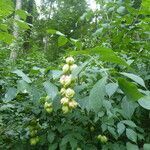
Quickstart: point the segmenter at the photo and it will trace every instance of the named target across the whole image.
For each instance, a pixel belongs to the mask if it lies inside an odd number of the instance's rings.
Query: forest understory
[[[150,46],[150,0],[0,0],[0,150],[150,150]]]

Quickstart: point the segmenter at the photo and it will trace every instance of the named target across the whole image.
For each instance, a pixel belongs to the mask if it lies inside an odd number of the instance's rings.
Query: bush
[[[145,86],[143,79],[134,74],[115,70],[116,69],[106,68],[106,63],[102,63],[99,58],[96,57],[86,61],[84,63],[78,62],[78,67],[71,73],[75,81],[73,88],[75,92],[74,99],[78,102],[78,107],[66,113],[62,111],[60,90],[62,86],[59,82],[59,79],[62,73],[62,70],[49,70],[42,68],[30,68],[26,74],[19,69],[11,71],[11,78],[14,81],[9,85],[6,79],[1,81],[2,96],[0,112],[1,112],[1,139],[0,141],[2,149],[50,149],[90,149],[121,149],[142,148],[143,146],[150,146],[147,144],[150,140],[149,119],[149,92]]]

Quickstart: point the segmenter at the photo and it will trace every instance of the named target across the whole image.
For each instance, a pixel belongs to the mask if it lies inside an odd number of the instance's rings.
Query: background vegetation
[[[150,36],[149,25],[150,17],[149,0],[96,0],[96,9],[92,10],[86,0],[43,0],[39,9],[34,0],[0,0],[0,99],[0,149],[21,150],[29,149],[48,150],[121,150],[150,150],[150,61],[149,40]],[[62,97],[59,91],[62,87],[59,81],[63,73],[62,68],[65,63],[65,58],[69,56],[73,56],[78,67],[71,73],[75,81],[73,88],[75,92],[74,98],[78,104],[76,108],[66,113],[62,109],[62,105],[60,101]],[[45,103],[51,104],[45,107]]]

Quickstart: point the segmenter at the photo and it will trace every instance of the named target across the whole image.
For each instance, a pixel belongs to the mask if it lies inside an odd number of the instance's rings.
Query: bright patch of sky
[[[96,4],[95,0],[87,0],[87,2],[89,6],[93,11],[96,10]],[[41,0],[35,0],[37,6],[40,8],[41,4]]]
[[[97,7],[96,4],[95,0],[87,0],[87,2],[89,6],[93,11],[96,10]]]
[[[36,6],[37,6],[37,10],[40,12],[41,0],[35,0]]]

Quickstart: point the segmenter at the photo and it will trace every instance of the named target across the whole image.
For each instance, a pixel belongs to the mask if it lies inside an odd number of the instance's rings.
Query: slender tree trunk
[[[30,24],[32,24],[33,20],[33,12],[34,4],[34,0],[29,0],[27,6],[27,12],[31,15],[27,16],[26,22]],[[25,41],[23,45],[23,46],[25,50],[26,53],[26,50],[30,49],[30,45],[29,38],[30,40],[31,30],[32,26],[28,25],[31,27],[25,32]]]
[[[12,43],[10,47],[11,47],[10,60],[15,61],[17,58],[17,52],[19,48],[19,46],[17,44],[17,39],[19,35],[19,29],[16,23],[14,23],[13,28],[13,34],[15,38],[14,42]],[[15,10],[21,9],[22,5],[22,0],[16,0],[16,5]],[[15,20],[19,20],[20,19],[18,15],[15,14],[14,19]]]
[[[44,52],[46,52],[48,48],[48,44],[49,38],[50,37],[46,36],[44,37],[43,38],[44,48]]]

